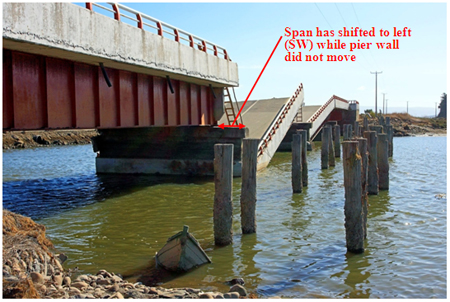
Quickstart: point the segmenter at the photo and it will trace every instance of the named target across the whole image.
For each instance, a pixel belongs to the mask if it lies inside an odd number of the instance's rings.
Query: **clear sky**
[[[414,107],[429,107],[424,114],[434,115],[435,102],[438,102],[442,93],[447,91],[447,6],[446,2],[436,3],[345,3],[341,2],[333,3],[190,3],[120,3],[194,34],[226,48],[232,60],[238,63],[240,84],[236,91],[239,100],[245,99],[279,38],[283,36],[282,40],[250,98],[255,99],[290,96],[301,82],[304,86],[306,104],[322,104],[334,94],[349,100],[358,100],[362,108],[374,108],[375,98],[375,76],[369,72],[382,71],[378,78],[378,109],[382,108],[383,92],[388,100],[388,107],[406,110],[407,101],[410,109]],[[298,30],[313,30],[313,37],[309,37],[314,44],[312,52],[296,49],[296,54],[301,50],[304,61],[304,55],[317,55],[324,54],[324,62],[286,62],[285,35],[286,26]],[[369,30],[375,27],[375,37],[338,37],[338,32],[344,28],[358,27]],[[337,38],[348,45],[346,50],[319,50],[316,46],[316,42],[326,42],[327,38],[333,43]],[[356,55],[356,62],[326,62],[326,54],[347,55]],[[392,42],[393,38],[398,40],[399,49],[379,50],[376,46],[376,42]],[[351,42],[358,42],[358,38],[363,43],[372,43],[369,50],[357,50],[350,52],[348,47]],[[411,37],[393,37],[393,27],[411,29]],[[335,30],[335,37],[316,37],[316,26],[323,30]],[[380,29],[387,29],[390,33],[389,38],[380,38],[379,33]]]

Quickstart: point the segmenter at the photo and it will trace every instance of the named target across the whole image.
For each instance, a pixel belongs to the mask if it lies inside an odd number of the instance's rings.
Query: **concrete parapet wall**
[[[172,78],[203,85],[210,83],[214,86],[238,86],[238,68],[236,63],[224,59],[127,24],[107,17],[70,3],[3,3],[3,47],[9,49],[65,59],[97,65],[101,62],[107,67],[159,76],[170,75]]]

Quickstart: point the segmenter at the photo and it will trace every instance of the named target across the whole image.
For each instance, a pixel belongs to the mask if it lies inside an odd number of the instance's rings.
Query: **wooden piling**
[[[215,244],[219,246],[224,246],[232,243],[232,196],[233,154],[234,144],[216,144],[214,147],[214,172],[215,190],[213,215]]]
[[[393,157],[393,127],[394,126],[390,125],[387,127],[388,141],[388,155],[389,157]]]
[[[303,187],[309,186],[308,185],[308,179],[307,160],[307,147],[308,131],[306,130],[301,130],[299,131],[302,136],[302,152],[301,156],[302,160],[302,179]]]
[[[330,126],[332,125],[328,126],[330,130],[329,131],[329,140],[328,138],[329,146],[329,164],[330,168],[332,165],[334,168],[335,164],[335,153],[334,146],[332,126]]]
[[[352,140],[353,134],[353,128],[352,130],[353,126],[350,124],[348,124],[348,129],[347,127],[348,135],[347,133],[348,140]]]
[[[387,134],[388,134],[388,129],[391,124],[390,123],[390,117],[385,117],[385,124],[383,126],[383,132]],[[389,140],[389,137],[388,138]]]
[[[242,233],[245,234],[256,233],[256,182],[257,162],[257,158],[259,139],[243,139],[242,173],[241,174],[242,179],[241,196],[240,202],[241,206],[241,223]]]
[[[322,130],[322,139],[321,158],[321,168],[324,169],[328,169],[329,161],[329,141],[328,141],[330,136],[329,134],[330,128],[328,127],[324,127]]]
[[[379,125],[371,125],[373,126],[369,126],[370,130],[370,131],[374,131],[378,134],[384,133],[383,132],[383,126]]]
[[[368,166],[368,178],[367,187],[369,195],[378,195],[378,171],[377,148],[377,133],[374,131],[364,131],[364,136],[367,140],[367,146],[369,155]]]
[[[352,129],[352,125],[350,124],[344,124],[344,128],[343,139],[345,141],[351,140],[353,136]]]
[[[343,141],[347,141],[349,140],[348,131],[348,126],[349,126],[348,124],[344,124],[343,127]]]
[[[364,234],[362,214],[361,193],[362,195],[361,176],[361,157],[359,154],[358,149],[359,143],[356,141],[347,141],[343,143],[344,186],[345,188],[345,204],[344,208],[345,220],[346,237],[347,251],[354,253],[360,253],[364,252]]]
[[[379,176],[379,190],[389,190],[389,174],[388,151],[388,145],[387,134],[378,134],[377,149],[377,157]]]
[[[367,226],[368,204],[368,195],[367,191],[368,171],[368,161],[367,142],[367,138],[358,138],[357,140],[359,144],[358,150],[360,154],[361,158],[361,184],[362,190],[361,199],[363,218],[363,222],[364,238],[367,238]]]
[[[367,125],[369,125],[367,116],[364,116],[363,125],[363,132],[368,131],[369,131],[369,126]]]
[[[293,139],[291,143],[292,155],[292,183],[293,193],[301,193],[303,184],[302,179],[302,163],[301,159],[302,141],[302,134],[297,133],[292,135]]]
[[[335,125],[334,127],[333,125],[334,137],[334,145],[335,157],[340,158],[340,127],[339,125]]]
[[[360,122],[356,121],[354,123],[354,135],[352,136],[356,137],[360,137],[359,123]]]

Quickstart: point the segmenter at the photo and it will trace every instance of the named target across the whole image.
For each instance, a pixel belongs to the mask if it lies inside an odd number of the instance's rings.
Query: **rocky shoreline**
[[[234,279],[228,293],[203,291],[199,289],[189,288],[179,288],[173,289],[158,287],[146,286],[140,282],[132,283],[123,279],[121,275],[112,273],[102,269],[94,275],[77,275],[76,270],[65,270],[61,264],[68,258],[63,254],[55,254],[53,245],[45,236],[45,227],[24,216],[3,209],[3,298],[36,298],[59,299],[77,298],[98,299],[122,299],[126,298],[139,299],[153,299],[164,298],[183,299],[190,298],[194,299],[201,298],[256,298],[255,294],[248,294],[244,287],[242,279]]]

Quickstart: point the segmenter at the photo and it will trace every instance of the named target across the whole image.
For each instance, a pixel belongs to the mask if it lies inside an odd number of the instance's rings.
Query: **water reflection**
[[[356,255],[348,252],[345,256],[345,261],[346,265],[343,269],[348,272],[343,282],[352,290],[345,291],[342,295],[342,297],[351,298],[370,298],[370,291],[362,286],[367,283],[370,276],[370,270],[366,269],[370,267],[370,264],[367,258],[368,251],[366,249],[365,253]]]
[[[258,252],[260,252],[258,245],[257,234],[247,234],[240,236],[235,245],[234,252],[235,250],[235,263],[233,267],[235,271],[235,275],[239,277],[244,278],[244,281],[253,284],[259,284],[261,280],[260,273],[256,266],[255,258]]]

